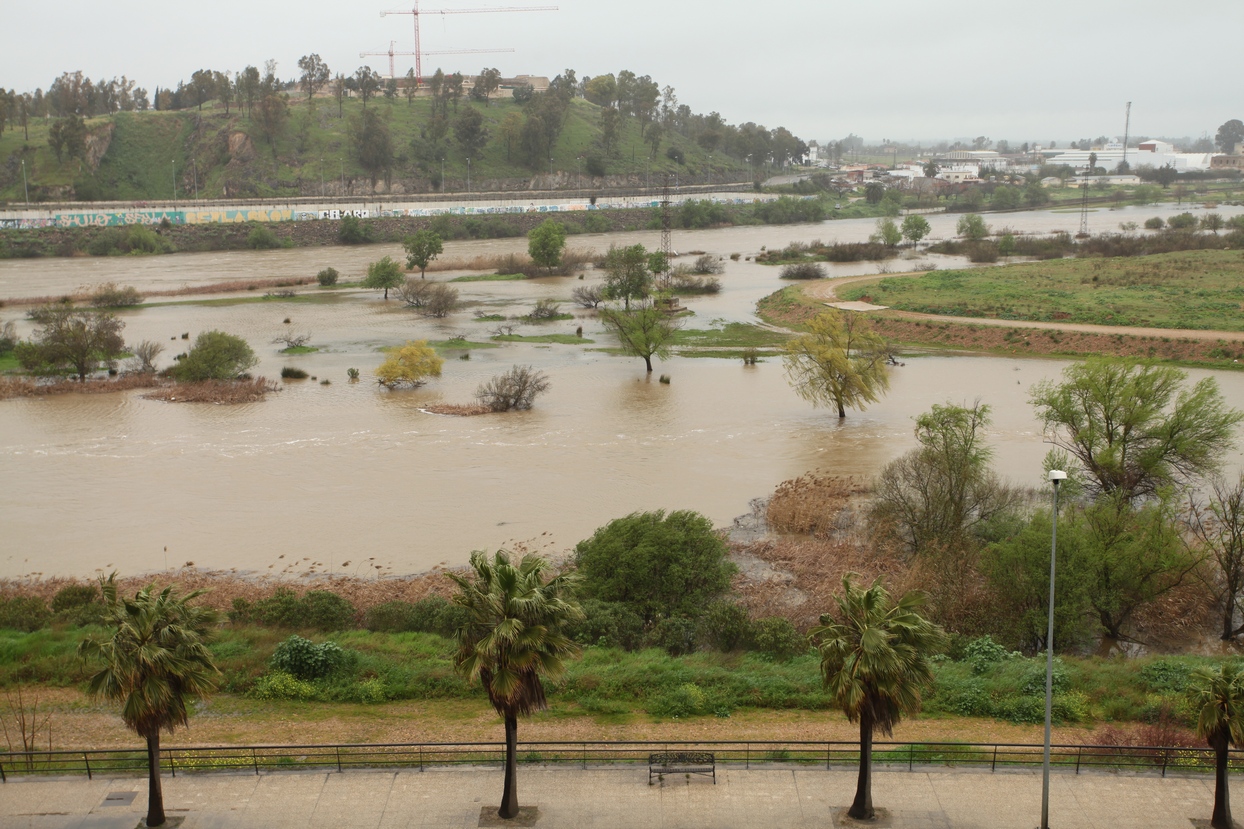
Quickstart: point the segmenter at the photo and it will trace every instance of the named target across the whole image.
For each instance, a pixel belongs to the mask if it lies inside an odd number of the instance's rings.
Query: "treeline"
[[[51,84],[46,93],[40,88],[32,93],[0,88],[0,136],[8,128],[23,129],[25,139],[29,140],[29,123],[31,119],[76,117],[81,118],[113,114],[117,112],[143,111],[151,107],[147,91],[125,76],[93,82],[80,71],[64,73]]]

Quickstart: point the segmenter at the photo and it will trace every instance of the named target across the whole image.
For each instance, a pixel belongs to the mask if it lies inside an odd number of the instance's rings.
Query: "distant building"
[[[1048,163],[1066,165],[1078,170],[1087,170],[1091,153],[1096,156],[1096,166],[1113,172],[1126,157],[1129,167],[1133,169],[1144,166],[1158,168],[1169,165],[1178,172],[1201,171],[1211,169],[1213,153],[1178,153],[1171,143],[1155,140],[1138,143],[1137,147],[1127,149],[1125,154],[1123,145],[1118,142],[1110,142],[1100,148],[1089,150],[1070,149],[1066,150],[1044,150]]]
[[[1232,170],[1244,170],[1244,143],[1237,143],[1234,148],[1234,152],[1226,155],[1215,155],[1212,160],[1211,167],[1213,169]]]

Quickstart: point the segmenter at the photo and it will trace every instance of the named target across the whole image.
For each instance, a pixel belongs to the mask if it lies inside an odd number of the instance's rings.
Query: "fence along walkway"
[[[274,772],[284,770],[331,770],[395,768],[419,769],[504,763],[504,743],[408,743],[162,748],[161,766],[172,775],[209,771]],[[712,751],[718,765],[746,768],[855,766],[859,760],[858,744],[851,742],[711,741],[686,742],[601,741],[597,742],[519,742],[519,763],[570,765],[595,770],[646,765],[649,753],[665,751]],[[1213,749],[1165,746],[1139,747],[1064,744],[1051,747],[1051,765],[1077,773],[1099,769],[1154,773],[1207,774],[1215,770]],[[907,743],[876,742],[872,759],[876,767],[927,769],[931,766],[1001,769],[1041,766],[1044,746],[1037,744]],[[145,749],[0,752],[0,782],[17,775],[94,775],[145,774],[147,761]],[[1231,751],[1231,770],[1244,770],[1244,751]]]

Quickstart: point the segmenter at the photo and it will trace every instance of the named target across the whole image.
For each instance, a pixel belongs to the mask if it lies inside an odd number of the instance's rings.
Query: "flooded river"
[[[612,518],[645,509],[695,509],[723,526],[783,480],[811,471],[868,476],[913,445],[912,419],[934,403],[980,398],[994,407],[993,443],[999,470],[1014,482],[1039,484],[1045,447],[1027,399],[1033,383],[1059,374],[1063,362],[979,357],[918,357],[892,372],[892,391],[878,404],[843,421],[804,402],[788,387],[779,358],[748,368],[734,360],[675,358],[645,377],[642,361],[578,346],[515,344],[448,354],[443,377],[415,391],[388,392],[369,380],[382,358],[376,349],[416,338],[444,339],[457,333],[485,343],[494,324],[474,320],[475,312],[521,315],[540,297],[568,301],[578,279],[459,284],[466,307],[445,320],[428,320],[373,292],[346,292],[312,302],[184,303],[126,311],[126,340],[156,339],[168,346],[163,362],[187,345],[179,336],[216,328],[246,337],[263,360],[255,372],[272,378],[292,364],[332,383],[292,382],[260,404],[229,406],[162,404],[133,393],[12,400],[0,405],[0,575],[89,575],[97,570],[154,571],[186,564],[258,572],[412,573],[465,561],[471,550],[519,544],[562,552]],[[109,280],[146,289],[236,278],[311,274],[331,264],[347,278],[395,248],[377,247],[0,263],[0,296],[48,294]],[[795,239],[858,240],[873,232],[871,220],[677,233],[676,248],[748,256]],[[538,366],[553,383],[532,412],[471,418],[438,417],[420,410],[433,402],[467,403],[479,383],[517,363]],[[779,287],[776,268],[729,261],[720,296],[686,300],[695,313],[687,327],[753,319],[754,301]],[[1046,212],[989,217],[992,223],[1033,231],[1074,228],[1079,216]],[[589,311],[572,321],[518,326],[518,334],[571,333],[580,325],[599,349],[612,344]],[[446,258],[522,249],[522,239],[447,244]],[[283,332],[310,333],[319,353],[289,358],[271,340]],[[658,241],[656,233],[571,237],[574,248]],[[1096,213],[1111,225],[1177,211],[1147,207]],[[1230,404],[1244,409],[1244,375],[1216,373]],[[951,235],[955,217],[935,216],[934,235]],[[862,263],[834,273],[875,273],[876,263]],[[360,368],[363,381],[347,383],[347,369]]]

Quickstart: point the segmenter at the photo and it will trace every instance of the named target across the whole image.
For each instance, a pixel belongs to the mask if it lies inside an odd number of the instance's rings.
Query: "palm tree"
[[[104,624],[115,628],[107,639],[85,639],[79,647],[80,657],[102,661],[104,667],[89,680],[89,694],[121,703],[124,723],[147,741],[149,779],[149,799],[146,826],[163,826],[165,819],[159,767],[160,734],[188,724],[188,703],[213,692],[218,672],[206,643],[210,628],[218,621],[218,614],[212,609],[189,603],[205,591],[195,591],[183,596],[175,595],[171,586],[157,593],[153,585],[145,586],[130,600],[118,597],[114,574],[100,582],[105,605]]]
[[[879,579],[867,589],[856,588],[849,573],[843,580],[843,594],[836,598],[837,613],[821,615],[821,624],[808,634],[820,650],[823,685],[852,723],[860,723],[860,765],[855,799],[847,814],[854,819],[872,819],[875,814],[871,794],[871,755],[874,729],[889,737],[903,714],[919,711],[922,687],[933,679],[928,657],[943,648],[946,640],[943,630],[917,613],[926,597],[918,592],[908,593],[894,605]]]
[[[1198,713],[1196,731],[1215,750],[1216,762],[1215,797],[1211,825],[1215,829],[1230,829],[1233,825],[1230,808],[1228,772],[1229,747],[1244,745],[1244,676],[1236,665],[1227,663],[1214,670],[1200,668],[1192,673],[1190,692]]]
[[[505,820],[519,816],[516,776],[517,716],[547,708],[541,676],[556,680],[564,671],[564,659],[578,653],[578,647],[563,630],[568,623],[584,618],[581,608],[569,597],[576,580],[572,574],[563,574],[545,581],[543,575],[549,564],[539,556],[527,555],[514,565],[505,551],[497,552],[491,562],[486,554],[477,550],[470,558],[474,579],[449,574],[460,588],[453,601],[467,610],[467,618],[457,631],[458,648],[455,658],[455,669],[470,682],[480,681],[495,709],[504,718],[506,742],[506,766],[503,797],[498,815]]]

